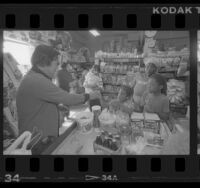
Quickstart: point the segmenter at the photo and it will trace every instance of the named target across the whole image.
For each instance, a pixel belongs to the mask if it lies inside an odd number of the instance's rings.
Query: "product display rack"
[[[92,62],[67,62],[68,65],[69,63],[71,67],[72,65],[72,69],[69,70],[68,68],[68,71],[69,73],[73,73],[80,74],[82,73],[84,69],[91,67],[94,63]]]
[[[138,71],[139,66],[141,61],[143,61],[143,58],[140,57],[136,58],[122,58],[118,57],[120,58],[100,58],[101,62],[99,64],[102,77],[102,78],[106,78],[103,76],[108,76],[108,75],[112,76],[116,76],[116,81],[118,80],[118,76],[126,77],[127,76],[127,72],[131,70],[127,69],[131,67],[133,70],[136,66]],[[123,83],[116,83],[109,81],[105,81],[105,79],[103,79],[103,80],[104,89],[106,85],[107,86],[114,87],[113,90],[115,91],[109,90],[111,89],[102,91],[103,96],[109,96],[113,98],[114,95],[116,97],[122,84]],[[114,67],[112,71],[108,70],[104,71],[102,71],[101,67],[101,63],[105,63],[107,67],[112,65]],[[126,69],[122,68],[123,66],[127,66]],[[137,72],[136,70],[133,72]],[[117,68],[118,66],[118,70]]]
[[[111,79],[110,81],[106,81],[106,75],[116,76],[126,76],[128,71],[132,71],[132,70],[128,69],[127,71],[117,71],[117,66],[121,66],[125,65],[134,67],[134,66],[138,68],[142,59],[143,60],[145,59],[141,57],[135,58],[127,58],[109,57],[111,58],[105,57],[98,58],[101,62],[99,63],[102,76],[104,78],[103,81],[104,88],[106,87],[105,86],[109,88],[107,90],[102,91],[103,96],[117,96],[118,92],[119,89],[122,84],[123,83],[116,83]],[[180,65],[180,63],[183,57],[189,57],[188,54],[179,55],[181,54],[177,55],[171,56],[152,56],[153,58],[157,58],[158,60],[157,62],[160,67],[158,72],[163,75],[166,79],[167,81],[171,79],[182,80],[180,81],[185,81],[187,80],[189,76],[177,76],[177,72]],[[170,103],[170,109],[174,112],[179,112],[182,114],[186,114],[187,110],[187,104],[178,104]],[[108,70],[106,71],[102,71],[101,68],[101,63],[105,63],[105,66],[110,65],[116,66],[113,70],[113,71]],[[114,79],[114,81],[118,82],[118,79]],[[111,90],[112,86],[114,91]]]

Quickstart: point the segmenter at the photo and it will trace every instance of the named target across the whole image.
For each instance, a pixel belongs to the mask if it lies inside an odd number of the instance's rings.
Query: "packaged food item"
[[[111,145],[111,149],[115,151],[118,149],[117,141],[114,139],[113,138]]]
[[[106,131],[104,131],[102,130],[98,136],[96,138],[93,144],[94,148],[95,153],[96,152],[100,150],[103,151],[103,154],[119,154],[121,150],[121,143],[119,139],[120,138],[115,136],[118,134],[112,134]]]
[[[95,140],[97,144],[102,145],[103,143],[103,141],[101,135],[99,135],[95,138],[97,139]]]
[[[93,125],[95,128],[99,128],[100,127],[99,118],[98,120],[100,113],[101,115],[101,106],[92,106],[92,111],[94,114],[94,120]]]
[[[93,124],[93,120],[94,116],[92,112],[90,112],[84,111],[86,112],[81,112],[77,114],[74,115],[74,117],[78,123],[80,130],[81,128],[82,133],[89,133],[92,128]]]
[[[130,122],[130,119],[128,114],[123,112],[119,110],[119,111],[116,112],[116,127],[125,126],[129,126]]]
[[[147,145],[158,147],[163,147],[164,143],[164,138],[163,140],[160,136],[156,136],[152,139],[147,139]]]
[[[143,113],[139,113],[133,112],[131,116],[131,127],[134,129],[140,129],[144,127],[144,117]]]
[[[145,120],[144,123],[144,128],[143,126],[144,131],[148,131],[158,134],[160,133],[160,119],[158,115],[154,113],[144,113]]]
[[[105,126],[109,126],[111,127],[115,126],[116,116],[108,111],[108,109],[104,109],[100,115],[99,118],[100,124],[103,128]]]

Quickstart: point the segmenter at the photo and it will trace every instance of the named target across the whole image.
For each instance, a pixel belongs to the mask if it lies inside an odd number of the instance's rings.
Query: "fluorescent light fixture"
[[[96,37],[100,35],[100,33],[96,30],[90,30],[89,32]]]

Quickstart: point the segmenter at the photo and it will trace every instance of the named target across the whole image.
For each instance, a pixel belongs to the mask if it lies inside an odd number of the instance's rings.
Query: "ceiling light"
[[[101,35],[100,34],[97,30],[90,30],[89,32],[96,37],[97,36]]]

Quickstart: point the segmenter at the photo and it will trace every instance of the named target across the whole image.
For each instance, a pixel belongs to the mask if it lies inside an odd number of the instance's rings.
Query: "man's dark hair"
[[[39,66],[43,67],[46,66],[50,66],[52,61],[59,55],[59,52],[54,49],[53,47],[45,45],[38,45],[35,49],[35,51],[34,51],[32,56],[31,59],[32,66]]]

